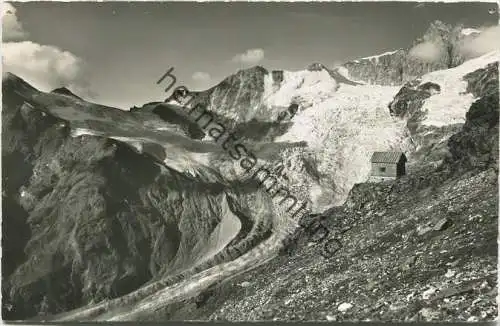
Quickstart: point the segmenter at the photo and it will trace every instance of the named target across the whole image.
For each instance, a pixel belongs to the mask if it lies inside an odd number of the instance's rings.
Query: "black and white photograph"
[[[4,323],[52,323],[103,322],[162,323],[174,321],[237,322],[414,322],[498,322],[498,235],[499,91],[500,30],[497,2],[397,2],[393,1],[281,2],[164,2],[30,1],[2,3],[1,214],[2,319]]]

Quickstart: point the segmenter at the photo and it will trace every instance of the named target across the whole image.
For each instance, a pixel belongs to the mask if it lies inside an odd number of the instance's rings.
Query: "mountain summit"
[[[82,98],[76,95],[71,91],[68,88],[64,87],[59,87],[61,88],[57,88],[51,91],[51,93],[59,94],[64,95],[70,96],[77,99],[82,100],[83,100]]]
[[[352,60],[347,62],[342,65],[347,71],[348,75],[353,79],[373,84],[388,85],[400,85],[432,71],[446,69],[455,67],[463,63],[468,55],[464,50],[464,43],[469,42],[471,39],[480,35],[480,31],[462,26],[452,26],[439,21],[434,21],[430,26],[423,36],[414,41],[405,49],[398,49],[373,56]]]

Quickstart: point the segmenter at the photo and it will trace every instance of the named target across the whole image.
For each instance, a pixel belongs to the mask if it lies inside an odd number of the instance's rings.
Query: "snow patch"
[[[325,69],[318,71],[310,71],[306,70],[293,72],[287,71],[283,71],[283,80],[280,85],[280,88],[276,90],[273,86],[272,75],[267,75],[264,80],[264,105],[270,108],[277,107],[288,107],[294,99],[298,98],[313,105],[329,97],[336,91],[338,84]],[[274,120],[278,117],[279,111],[274,110],[270,112],[259,112],[268,116],[268,119]]]
[[[199,259],[197,259],[198,264],[201,264],[214,256],[225,248],[238,234],[241,228],[241,222],[237,216],[230,210],[229,205],[227,201],[227,197],[224,195],[223,201],[221,205],[223,207],[222,218],[220,222],[210,236],[208,243],[204,244],[203,248],[205,251]]]
[[[109,137],[116,140],[127,144],[134,148],[137,152],[142,153],[143,151],[143,142],[140,141],[130,137],[125,137],[111,136]]]
[[[355,61],[362,60],[367,60],[372,61],[374,58],[377,64],[379,59],[379,58],[383,56],[391,55],[395,53],[396,53],[402,49],[397,49],[397,50],[385,52],[380,54],[366,57],[361,58]]]
[[[428,82],[437,83],[441,88],[440,93],[435,94],[428,98],[422,107],[422,111],[427,112],[426,119],[421,123],[425,125],[441,127],[447,125],[465,122],[465,116],[472,103],[476,100],[472,94],[466,92],[467,82],[462,79],[466,74],[485,67],[489,64],[500,60],[500,51],[495,51],[480,57],[466,61],[461,65],[454,68],[432,72],[425,75],[422,78],[421,84]]]
[[[342,66],[338,67],[337,66],[336,70],[341,76],[355,83],[362,84],[367,84],[367,83],[363,81],[359,81],[354,79],[349,75],[349,71],[346,67]]]
[[[83,135],[87,135],[98,136],[102,135],[102,133],[97,132],[90,129],[84,128],[75,128],[71,130],[70,135],[75,138]]]
[[[473,28],[465,28],[461,30],[461,34],[467,36],[472,34],[481,33],[481,31]]]

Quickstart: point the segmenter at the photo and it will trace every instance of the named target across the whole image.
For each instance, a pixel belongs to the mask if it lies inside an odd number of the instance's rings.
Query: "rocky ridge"
[[[3,81],[2,140],[3,194],[2,221],[4,230],[18,230],[20,234],[3,233],[3,317],[9,319],[22,319],[33,316],[57,313],[126,294],[146,284],[165,278],[181,278],[225,261],[234,259],[269,236],[272,218],[254,213],[267,203],[258,199],[259,190],[256,184],[228,184],[215,181],[205,182],[173,170],[152,154],[158,150],[152,145],[145,144],[142,151],[126,143],[109,138],[90,134],[75,136],[73,130],[75,121],[69,121],[56,116],[38,100],[39,92],[17,77],[12,75]],[[65,96],[55,94],[48,98],[62,101]]]
[[[461,50],[461,46],[464,41],[472,38],[477,37],[476,33],[463,33],[463,26],[457,26],[453,27],[436,20],[429,28],[422,37],[414,41],[408,48],[391,51],[374,56],[348,61],[340,66],[346,70],[345,74],[354,80],[361,81],[371,84],[390,85],[401,85],[432,71],[446,69],[455,67],[464,62],[466,58]],[[427,59],[415,55],[415,50],[421,44],[431,44],[440,51],[438,58]]]

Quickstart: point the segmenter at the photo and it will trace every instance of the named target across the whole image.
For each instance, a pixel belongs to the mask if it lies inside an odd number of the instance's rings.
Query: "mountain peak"
[[[12,88],[17,90],[20,91],[27,91],[31,92],[36,91],[36,89],[23,79],[15,74],[5,71],[7,72],[2,72],[2,89],[8,88]]]
[[[326,69],[324,65],[320,63],[314,63],[310,64],[307,68],[307,70],[312,71],[320,71],[324,69]]]
[[[246,75],[254,73],[260,73],[267,74],[268,72],[268,70],[262,66],[258,65],[257,65],[244,69],[242,69],[237,72],[237,74],[242,74]]]
[[[59,87],[61,88],[57,88],[51,91],[50,93],[54,93],[63,95],[70,96],[76,98],[80,100],[84,100],[82,98],[76,95],[67,88],[65,87]]]

